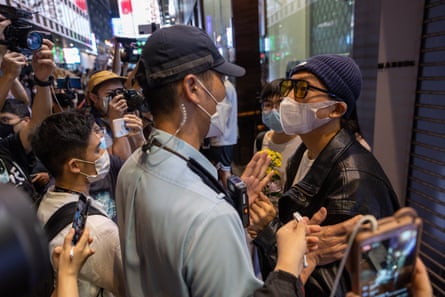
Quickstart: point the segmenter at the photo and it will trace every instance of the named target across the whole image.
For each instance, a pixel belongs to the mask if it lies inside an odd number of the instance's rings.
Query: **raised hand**
[[[38,80],[46,82],[49,78],[53,72],[56,67],[54,60],[52,51],[53,43],[47,39],[43,39],[41,48],[33,53],[32,66],[35,76]]]
[[[268,183],[273,173],[272,170],[267,176],[265,173],[268,166],[270,162],[270,159],[267,152],[257,152],[252,158],[246,167],[241,177],[246,185],[247,189],[247,193],[249,197],[249,205],[251,205],[258,197],[267,183]]]

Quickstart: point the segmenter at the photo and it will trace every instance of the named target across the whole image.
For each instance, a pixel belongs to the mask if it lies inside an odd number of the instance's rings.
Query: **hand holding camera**
[[[119,91],[120,89],[116,90],[115,90],[107,96],[108,104],[108,112],[107,114],[110,121],[112,121],[116,119],[122,118],[125,113],[128,109],[127,102],[123,94]]]
[[[18,52],[28,51],[35,51],[40,49],[43,43],[44,38],[41,32],[33,30],[33,26],[30,21],[32,18],[32,12],[27,11],[6,5],[0,5],[0,13],[3,18],[11,21],[9,23],[1,21],[0,26],[0,31],[2,32],[0,36],[0,43],[6,45],[10,50]]]
[[[35,76],[39,81],[46,82],[48,81],[56,66],[53,55],[52,50],[54,44],[50,41],[46,39],[43,39],[41,48],[33,54],[32,61],[32,66]]]

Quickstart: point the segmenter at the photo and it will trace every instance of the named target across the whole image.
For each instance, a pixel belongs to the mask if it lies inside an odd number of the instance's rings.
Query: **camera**
[[[227,178],[227,184],[228,192],[230,196],[234,203],[234,206],[238,213],[240,217],[244,227],[249,227],[249,205],[247,192],[247,188],[244,182],[237,176],[233,175]]]
[[[128,112],[132,112],[136,110],[140,110],[143,105],[144,100],[144,96],[139,92],[133,89],[128,89],[122,88],[124,89],[117,89],[113,91],[113,92],[109,94],[109,98],[110,100],[116,96],[120,94],[122,94],[126,100],[127,102],[128,109],[127,110]]]
[[[140,52],[137,39],[134,38],[116,37],[116,42],[117,42],[121,43],[122,47],[121,51],[120,52],[120,57],[122,62],[135,63],[139,60],[140,56]]]
[[[5,39],[0,42],[1,43],[7,45],[10,50],[18,52],[39,50],[41,48],[44,36],[43,37],[42,33],[34,30],[32,24],[26,20],[32,19],[32,14],[31,12],[9,6],[4,5],[0,5],[0,13],[7,19],[11,20],[11,24],[4,29],[4,33]]]
[[[79,99],[79,94],[76,90],[82,89],[81,88],[80,78],[72,78],[68,76],[64,78],[57,78],[57,84],[55,94],[58,105],[63,108],[75,108],[76,103]]]

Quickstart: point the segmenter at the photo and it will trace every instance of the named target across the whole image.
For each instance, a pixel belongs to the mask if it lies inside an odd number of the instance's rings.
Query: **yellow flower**
[[[279,171],[276,169],[279,168],[282,166],[282,157],[281,153],[268,149],[261,150],[267,152],[269,157],[271,160],[269,165],[266,171],[266,173],[268,173],[272,170],[276,171],[276,175],[280,176]]]

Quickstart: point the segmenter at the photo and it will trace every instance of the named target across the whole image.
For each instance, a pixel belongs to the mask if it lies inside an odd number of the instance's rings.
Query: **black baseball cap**
[[[210,37],[203,31],[196,27],[184,25],[174,25],[174,26],[163,28],[154,32],[149,38],[144,46],[140,60],[143,65],[144,75],[138,74],[138,80],[145,80],[145,86],[151,89],[162,86],[181,79],[188,74],[197,74],[211,69],[225,75],[237,77],[243,76],[246,73],[244,68],[226,61],[221,55]]]

